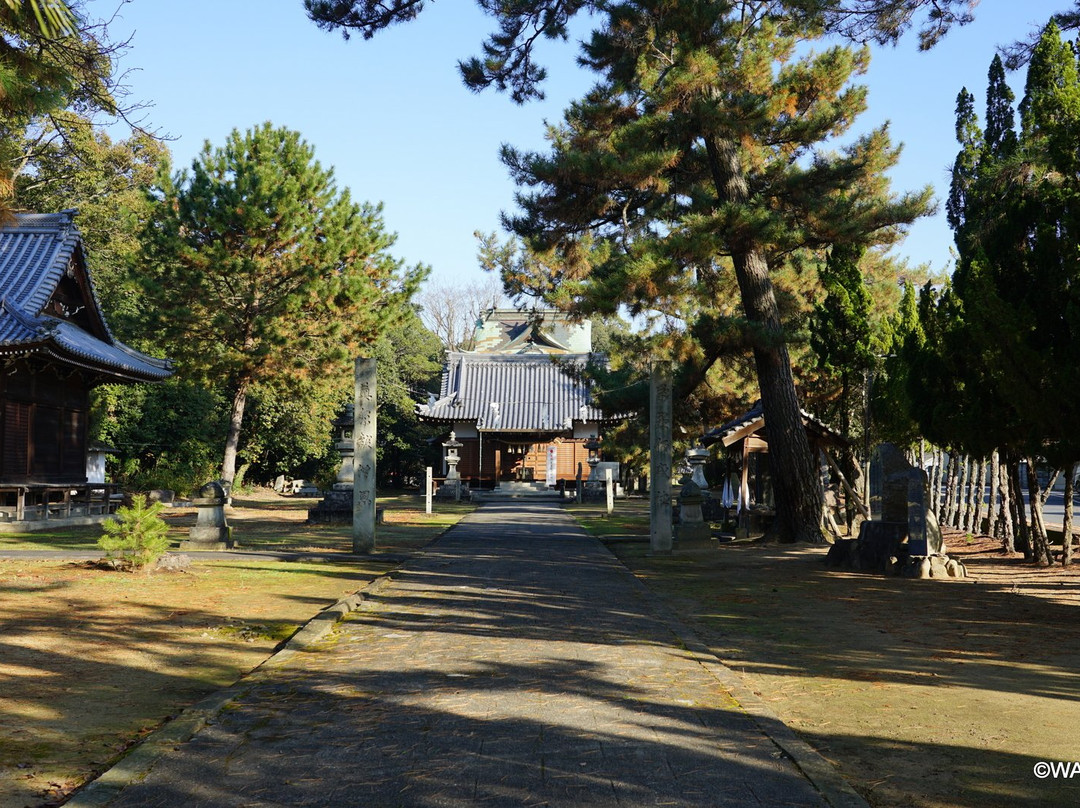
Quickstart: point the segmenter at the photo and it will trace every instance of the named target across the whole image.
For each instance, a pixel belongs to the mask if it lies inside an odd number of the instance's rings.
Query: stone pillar
[[[672,514],[671,491],[672,455],[672,385],[670,364],[665,361],[658,361],[653,364],[651,375],[650,401],[650,549],[653,554],[670,554],[672,549]]]
[[[614,485],[612,475],[612,470],[610,467],[605,469],[605,481],[604,479],[606,498],[606,512],[609,516],[613,513],[614,505]]]
[[[432,513],[432,499],[433,477],[433,472],[432,467],[426,467],[425,482],[425,513],[429,515]]]
[[[377,423],[376,400],[376,360],[372,358],[357,358],[355,364],[354,436],[355,446],[353,500],[353,553],[370,553],[375,547],[376,490],[376,429]]]

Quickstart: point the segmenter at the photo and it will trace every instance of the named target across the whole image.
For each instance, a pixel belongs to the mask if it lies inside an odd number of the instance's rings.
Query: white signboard
[[[556,484],[557,474],[558,446],[553,444],[548,446],[547,452],[546,475],[547,487],[554,487]]]

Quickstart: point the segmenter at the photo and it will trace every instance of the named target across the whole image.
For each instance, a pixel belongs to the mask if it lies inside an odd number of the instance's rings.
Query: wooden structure
[[[579,464],[586,467],[589,451],[584,445],[591,436],[598,436],[606,420],[602,412],[592,404],[587,382],[575,374],[591,357],[591,323],[571,323],[563,313],[548,311],[531,313],[508,309],[493,309],[478,323],[474,351],[449,352],[438,398],[417,408],[421,421],[445,425],[461,442],[458,472],[470,486],[490,488],[513,481],[551,487],[571,483],[576,480]]]
[[[739,461],[740,482],[735,506],[739,515],[739,528],[747,531],[756,516],[766,522],[773,512],[771,477],[768,462],[768,435],[762,403],[759,400],[750,411],[735,419],[705,433],[701,442],[706,448],[718,443],[735,455]],[[800,409],[803,425],[812,450],[822,454],[832,462],[828,451],[845,446],[847,442],[843,436],[806,411]]]
[[[91,389],[99,384],[158,381],[172,374],[170,362],[139,353],[115,339],[104,320],[89,274],[73,209],[54,214],[17,214],[12,222],[0,229],[0,378],[0,523],[107,514],[112,486],[87,480],[87,437]]]

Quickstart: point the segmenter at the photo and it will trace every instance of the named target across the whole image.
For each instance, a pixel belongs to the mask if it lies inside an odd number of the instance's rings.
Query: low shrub
[[[132,505],[118,508],[115,519],[103,523],[103,534],[97,543],[115,566],[135,570],[155,562],[169,549],[168,526],[160,515],[166,506],[160,502],[150,503],[144,494],[132,495]]]

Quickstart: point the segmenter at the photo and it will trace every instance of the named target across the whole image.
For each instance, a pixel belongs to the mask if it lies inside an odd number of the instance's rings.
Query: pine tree
[[[820,503],[816,470],[802,425],[787,344],[788,338],[772,278],[786,256],[801,250],[864,242],[926,210],[927,193],[893,199],[882,174],[897,158],[884,129],[862,138],[838,155],[816,151],[818,141],[843,135],[865,105],[865,92],[847,81],[866,67],[867,53],[836,46],[818,55],[796,59],[794,49],[806,35],[785,16],[765,15],[755,26],[744,26],[735,4],[684,2],[674,9],[644,1],[619,7],[584,48],[583,60],[604,78],[594,91],[566,112],[564,125],[550,134],[551,154],[543,155],[504,150],[504,158],[519,185],[536,190],[518,196],[523,212],[505,223],[532,244],[557,250],[560,256],[557,301],[583,312],[606,311],[623,302],[634,311],[661,311],[685,321],[707,368],[718,354],[708,335],[717,329],[700,327],[725,319],[726,289],[737,288],[744,337],[751,346],[769,433],[777,506],[777,534],[789,539],[819,538]],[[536,283],[542,290],[554,287],[550,278]]]
[[[320,167],[311,148],[296,132],[266,124],[243,133],[234,130],[223,148],[212,149],[208,142],[188,172],[162,176],[157,191],[158,202],[143,235],[147,258],[143,276],[154,322],[184,377],[205,379],[230,389],[231,409],[222,465],[222,478],[232,481],[247,397],[252,385],[273,379],[278,387],[317,382],[328,373],[348,373],[349,361],[360,352],[370,351],[383,326],[399,317],[426,271],[423,267],[407,269],[388,254],[395,238],[384,229],[379,206],[354,204],[347,191],[338,191],[331,171]]]

